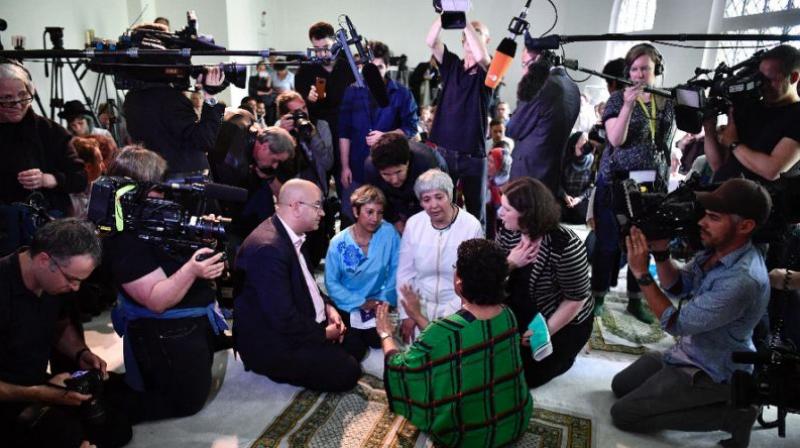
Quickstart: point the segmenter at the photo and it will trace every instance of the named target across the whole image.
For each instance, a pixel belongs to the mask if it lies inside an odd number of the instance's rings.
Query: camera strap
[[[655,145],[656,134],[657,126],[657,119],[656,100],[651,94],[650,108],[649,112],[647,108],[641,98],[637,98],[637,101],[643,112],[648,121],[652,143]]]
[[[136,187],[136,184],[130,184],[120,187],[115,193],[115,216],[114,214],[116,231],[121,232],[124,228],[124,215],[120,199],[123,195],[132,190]]]

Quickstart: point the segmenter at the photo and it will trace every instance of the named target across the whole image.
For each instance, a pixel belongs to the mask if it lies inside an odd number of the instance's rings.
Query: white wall
[[[42,49],[42,33],[46,26],[64,27],[64,47],[70,49],[84,48],[86,29],[94,29],[97,36],[116,40],[128,24],[128,12],[125,0],[84,0],[79,3],[53,0],[31,0],[19,1],[1,0],[0,16],[8,22],[8,29],[2,33],[2,41],[6,50],[12,49],[11,35],[21,35],[25,37],[25,45],[27,49]],[[50,79],[44,77],[44,63],[36,61],[25,61],[25,65],[30,71],[39,94],[49,116]],[[77,83],[69,69],[64,67],[64,100],[82,99]],[[94,73],[88,72],[82,83],[87,90],[87,94],[91,96],[97,77]],[[52,48],[48,38],[47,48]]]
[[[66,48],[82,48],[85,29],[93,28],[99,36],[116,39],[146,6],[143,20],[153,20],[157,15],[169,18],[174,29],[184,28],[186,10],[197,10],[200,34],[212,34],[218,43],[230,49],[262,49],[273,47],[279,50],[303,50],[308,46],[307,31],[309,25],[321,19],[336,25],[340,14],[348,14],[360,33],[370,39],[383,41],[397,54],[407,54],[411,67],[430,57],[424,38],[434,17],[430,0],[101,0],[28,0],[24,2],[0,1],[0,16],[8,21],[9,29],[1,35],[4,43],[9,48],[12,34],[26,35],[28,48],[41,48],[41,32],[45,26],[64,26]],[[610,31],[612,11],[617,0],[555,0],[560,16],[554,32],[564,35],[601,34]],[[715,0],[659,0],[653,32],[666,33],[717,31],[709,26],[709,17]],[[524,0],[473,0],[474,7],[469,17],[481,20],[489,27],[492,39],[489,46],[492,50],[507,34],[508,21],[521,10]],[[665,58],[667,70],[663,85],[670,86],[690,78],[694,68],[703,63],[703,51],[660,46]],[[565,44],[566,56],[578,60],[583,67],[601,69],[607,57],[605,42]],[[533,0],[529,14],[532,34],[539,35],[551,26],[553,19],[552,7],[544,0]],[[514,104],[516,86],[521,74],[520,63],[514,63],[507,77],[504,98]],[[43,77],[42,63],[28,62],[41,95],[46,100],[49,94],[49,80]],[[442,37],[447,45],[461,54],[460,31],[444,31]],[[80,98],[71,75],[65,79],[66,100]],[[230,88],[220,97],[235,105],[246,92]],[[582,87],[593,86],[594,92],[603,92],[604,81],[592,77]],[[220,62],[219,58],[194,58],[193,63]],[[88,88],[94,85],[95,75],[89,74],[83,84]],[[585,77],[579,73],[573,73],[576,79]],[[237,58],[248,62],[253,58]]]

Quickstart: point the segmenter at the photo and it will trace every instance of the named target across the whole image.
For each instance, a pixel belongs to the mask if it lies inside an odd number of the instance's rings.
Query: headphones
[[[648,49],[654,57],[655,66],[654,71],[655,76],[659,76],[664,73],[663,56],[657,48],[648,43],[640,43],[630,48],[626,54],[625,58],[625,62],[624,74],[626,79],[630,77],[630,69],[633,61],[628,62],[631,55],[637,50],[644,48]]]

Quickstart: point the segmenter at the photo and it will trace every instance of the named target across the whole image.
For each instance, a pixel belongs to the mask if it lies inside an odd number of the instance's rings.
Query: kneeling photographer
[[[752,371],[752,367],[732,361],[732,352],[754,352],[752,337],[754,327],[766,310],[769,294],[769,280],[763,256],[751,241],[752,233],[767,221],[772,205],[772,199],[761,185],[747,179],[730,179],[712,192],[696,193],[696,199],[705,208],[705,216],[699,221],[701,240],[705,248],[680,270],[670,258],[666,240],[651,241],[635,226],[626,238],[629,265],[650,307],[667,333],[678,337],[677,343],[666,352],[648,352],[613,378],[612,389],[618,400],[610,410],[614,425],[624,431],[645,432],[662,430],[705,431],[723,430],[732,434],[732,438],[721,442],[725,447],[747,447],[751,429],[757,415],[757,408],[736,409],[728,404],[731,396],[731,379],[735,370]],[[656,262],[661,290],[647,270],[651,249]],[[679,306],[675,307],[666,294],[680,298]]]
[[[147,241],[143,236],[147,218],[159,221],[164,228],[169,225],[167,213],[162,218],[159,212],[167,209],[167,200],[157,201],[164,194],[158,191],[143,189],[139,194],[146,197],[143,201],[155,200],[152,207],[144,206],[136,212],[141,222],[128,223],[126,215],[123,229],[117,222],[117,231],[104,240],[105,260],[118,291],[118,304],[112,315],[115,330],[122,335],[125,359],[125,385],[119,384],[113,395],[134,423],[144,421],[193,415],[202,409],[211,388],[211,369],[214,351],[215,334],[219,334],[227,327],[215,309],[215,292],[210,281],[219,277],[224,271],[223,254],[206,247],[197,250],[188,257],[170,248],[175,236],[166,235],[161,243],[156,236]],[[160,182],[166,169],[166,163],[159,155],[141,147],[130,146],[123,149],[109,169],[109,176],[125,176],[137,182],[117,189],[111,200],[127,215],[126,204],[119,204],[125,189]],[[96,184],[90,211],[90,219],[96,196],[101,196]]]
[[[317,230],[308,233],[309,243],[308,245],[311,265],[316,267],[327,252],[328,242],[334,233],[335,217],[340,208],[338,199],[329,197],[329,181],[327,173],[333,165],[334,156],[331,130],[327,121],[321,119],[313,120],[309,118],[307,106],[301,95],[294,91],[286,91],[277,96],[276,103],[280,118],[278,125],[289,132],[296,140],[295,156],[280,165],[276,173],[278,180],[281,184],[292,178],[297,178],[311,181],[319,187],[322,193],[325,214],[324,221]]]
[[[85,447],[91,443],[101,447],[124,446],[132,436],[130,424],[124,416],[106,403],[102,391],[107,364],[87,347],[77,329],[66,315],[65,308],[74,297],[70,296],[92,272],[100,261],[101,247],[93,226],[71,218],[51,222],[39,228],[33,237],[31,245],[0,259],[0,290],[4,291],[0,305],[0,429],[5,447]],[[49,358],[53,349],[75,361],[81,371],[50,376],[47,371]]]

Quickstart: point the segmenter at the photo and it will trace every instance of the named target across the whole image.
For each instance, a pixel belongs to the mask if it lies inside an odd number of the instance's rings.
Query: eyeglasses
[[[322,211],[323,207],[321,203],[310,203],[302,201],[297,201],[297,203],[308,206],[313,208],[318,212]]]
[[[79,284],[86,280],[71,275],[65,272],[59,264],[55,260],[51,258],[51,262],[58,270],[65,279],[71,284]]]
[[[0,107],[8,109],[14,108],[18,105],[26,106],[32,102],[34,98],[32,96],[27,98],[10,101],[4,100],[0,101]]]

